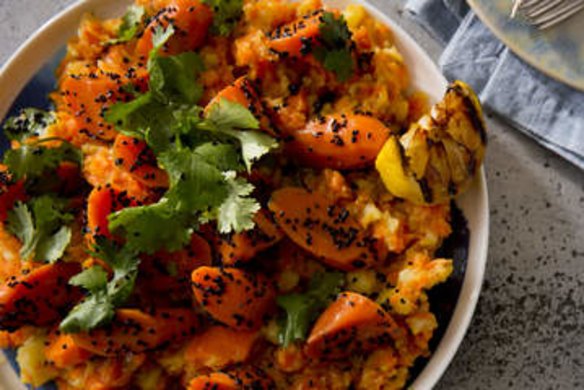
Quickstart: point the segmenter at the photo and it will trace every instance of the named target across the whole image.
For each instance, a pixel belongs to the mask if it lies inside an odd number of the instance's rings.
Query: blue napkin
[[[522,61],[500,42],[467,6],[465,0],[408,0],[406,7],[422,26],[446,46],[438,63],[448,80],[460,79],[468,83],[474,88],[484,105],[510,124],[584,170],[584,93],[551,79]]]

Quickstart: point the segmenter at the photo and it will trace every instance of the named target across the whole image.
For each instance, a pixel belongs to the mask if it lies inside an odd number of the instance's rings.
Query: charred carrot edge
[[[315,358],[337,358],[350,355],[355,350],[361,351],[380,347],[391,343],[398,330],[397,326],[389,314],[376,303],[364,296],[353,292],[342,292],[337,298],[320,316],[312,329],[307,341],[305,351],[308,356]]]
[[[274,306],[275,298],[275,291],[273,286],[267,278],[259,274],[255,274],[236,268],[224,268],[203,266],[196,269],[192,274],[192,283],[195,299],[213,318],[235,329],[252,330],[259,328],[262,324],[264,316]]]
[[[361,168],[372,165],[390,134],[390,130],[381,122],[372,116],[363,114],[342,114],[323,117],[310,121],[305,128],[292,134],[292,141],[287,143],[287,150],[294,156],[300,159],[303,164],[318,168],[353,169]]]
[[[218,249],[223,265],[228,266],[232,266],[252,260],[256,255],[278,243],[284,235],[282,231],[274,222],[266,211],[259,211],[254,218],[256,225],[254,229],[240,233],[235,233],[221,238],[218,245]]]
[[[345,208],[339,206],[320,194],[296,187],[285,187],[274,192],[268,206],[278,224],[290,239],[328,265],[346,271],[367,267],[382,259],[385,255],[383,243],[369,236]]]
[[[316,43],[316,39],[320,34],[319,28],[324,11],[322,9],[301,17],[293,22],[277,28],[269,34],[269,39],[268,46],[270,50],[282,58],[293,57],[299,57],[306,56],[312,52],[313,47]]]
[[[159,348],[168,343],[176,343],[193,334],[199,326],[201,320],[192,309],[162,309],[153,314],[149,314],[137,309],[118,309],[114,319],[108,327],[86,332],[72,334],[73,341],[82,348],[101,356],[115,356],[124,352],[141,353]]]
[[[82,292],[77,288],[69,285],[68,281],[74,275],[80,272],[81,266],[76,263],[57,262],[53,264],[35,265],[23,269],[20,275],[15,275],[7,280],[0,288],[0,329],[12,330],[25,325],[31,325],[42,326],[51,324],[61,319],[61,314],[76,303],[82,297]]]
[[[113,145],[113,151],[114,163],[120,168],[130,173],[137,180],[149,187],[168,187],[168,174],[157,166],[156,159],[153,153],[144,141],[122,134],[118,134]]]
[[[193,51],[200,47],[205,41],[213,16],[212,11],[208,6],[197,0],[170,0],[153,18],[136,44],[135,52],[138,57],[143,56],[148,56],[153,47],[152,40],[152,35],[157,27],[167,28],[171,19],[175,30],[175,34],[169,38],[168,42],[164,46],[161,51],[161,55],[173,55],[188,51]]]

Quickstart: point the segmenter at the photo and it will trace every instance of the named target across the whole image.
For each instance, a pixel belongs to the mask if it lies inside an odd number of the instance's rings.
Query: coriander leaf
[[[226,172],[225,174],[229,188],[229,193],[227,197],[219,207],[217,217],[219,233],[228,233],[234,231],[238,233],[242,231],[250,229],[254,227],[253,217],[259,211],[261,207],[257,201],[253,198],[249,197],[254,189],[253,185],[241,178],[237,178],[235,172]]]
[[[243,168],[243,164],[241,160],[241,154],[237,146],[229,143],[206,142],[194,148],[193,153],[199,156],[208,163],[216,167],[221,171],[241,171]]]
[[[215,104],[210,109],[206,117],[218,131],[238,139],[241,145],[243,159],[247,169],[249,172],[253,163],[271,150],[277,148],[278,145],[275,139],[266,134],[250,130],[259,128],[259,122],[247,108],[238,103],[222,98]],[[240,131],[247,129],[247,131]]]
[[[118,30],[118,38],[110,42],[112,44],[122,43],[127,42],[134,38],[138,32],[140,27],[141,22],[145,14],[145,8],[134,4],[128,7],[127,11],[123,17],[122,22]]]
[[[63,254],[71,239],[71,229],[64,225],[72,221],[73,216],[65,211],[67,207],[67,201],[46,195],[33,199],[28,205],[20,202],[8,213],[8,228],[23,243],[19,256],[24,260],[46,261],[53,262],[59,259]]]
[[[71,228],[62,225],[55,233],[46,235],[40,239],[37,245],[35,253],[35,259],[44,260],[51,262],[58,260],[63,254],[68,245],[71,240],[72,234]]]
[[[212,105],[205,118],[212,123],[220,131],[226,130],[241,129],[259,129],[259,123],[250,110],[240,104],[224,98],[221,98],[218,102]]]
[[[279,334],[279,340],[280,344],[287,346],[293,342],[305,340],[310,326],[324,308],[329,304],[336,294],[340,293],[340,288],[344,281],[344,275],[340,272],[327,272],[314,275],[311,280],[307,291],[303,293],[295,293],[283,295],[277,297],[277,304],[286,311],[286,316],[284,325]]]
[[[335,73],[340,81],[344,81],[348,80],[351,76],[353,72],[353,60],[350,51],[345,49],[338,49],[336,50],[330,50],[323,56],[319,59],[323,64],[324,68]]]
[[[346,81],[352,74],[354,70],[354,65],[351,53],[352,47],[352,35],[342,14],[337,18],[332,12],[325,12],[322,17],[319,27],[320,36],[319,39],[319,45],[314,48],[314,55],[316,59],[320,61],[327,70],[334,72],[340,81]]]
[[[199,73],[205,69],[202,60],[199,55],[193,52],[187,52],[178,55],[165,57],[156,55],[152,57],[149,66],[149,72],[150,78],[149,82],[150,90],[156,94],[157,98],[163,101],[174,102],[188,104],[196,104],[202,96],[202,86],[198,84],[196,79]]]
[[[90,330],[108,324],[114,317],[116,308],[122,305],[126,302],[133,290],[138,272],[139,259],[132,248],[127,245],[121,249],[116,244],[100,238],[96,242],[92,255],[100,258],[109,265],[113,273],[111,280],[107,281],[107,272],[103,270],[99,271],[100,266],[95,266],[71,278],[70,283],[88,289],[88,294],[84,300],[73,308],[60,325],[60,330],[67,333],[74,333]]]
[[[352,37],[352,35],[342,14],[337,19],[336,15],[331,12],[324,12],[322,16],[321,23],[319,26],[320,38],[328,48],[341,48],[349,46],[349,42]]]
[[[123,209],[112,214],[109,218],[109,231],[122,233],[126,237],[127,245],[137,251],[143,252],[151,254],[163,248],[172,251],[177,250],[183,247],[189,242],[192,232],[192,228],[189,223],[189,219],[185,215],[181,215],[172,208],[166,200],[152,205],[136,207]]]
[[[80,273],[76,275],[70,279],[69,284],[76,286],[82,287],[91,292],[96,292],[101,289],[107,286],[108,280],[108,275],[106,271],[100,266],[93,266],[86,269]]]
[[[42,136],[48,127],[55,122],[56,118],[55,113],[28,107],[27,109],[21,110],[19,114],[7,119],[3,127],[4,133],[8,139],[22,143],[25,140],[31,137],[35,137]]]
[[[7,150],[4,155],[4,164],[8,166],[9,171],[14,175],[16,179],[20,179],[27,175],[28,178],[41,176],[47,170],[57,168],[62,161],[68,161],[81,164],[82,158],[81,151],[63,140],[58,147],[45,147],[41,144],[49,139],[45,139],[29,144],[22,144],[19,148]]]
[[[168,172],[171,186],[169,190],[165,196],[168,200],[177,210],[185,212],[198,212],[219,206],[229,193],[222,173],[219,169],[188,149],[180,149],[166,152],[159,156],[159,161],[162,167]]]
[[[145,139],[145,132],[151,125],[151,119],[156,119],[158,122],[160,116],[165,117],[164,113],[160,111],[158,105],[154,100],[152,94],[146,93],[129,102],[116,103],[109,107],[105,114],[106,121],[116,126],[116,128],[126,135],[142,139]]]
[[[8,224],[8,229],[21,241],[22,245],[20,252],[20,257],[24,260],[29,259],[33,253],[36,245],[35,232],[35,228],[32,214],[27,205],[21,202],[17,202],[11,211],[9,212],[7,220]]]
[[[276,149],[278,145],[277,141],[269,135],[255,131],[238,131],[230,130],[225,133],[231,135],[239,140],[241,144],[241,148],[242,156],[248,172],[251,171],[252,165],[271,150]]]
[[[75,306],[61,322],[59,328],[63,333],[77,333],[91,330],[107,324],[113,320],[115,313],[115,306],[109,301],[107,296],[103,290],[98,290],[100,291],[87,297],[81,302]]]
[[[243,13],[243,0],[202,0],[206,4],[213,10],[213,22],[211,30],[215,35],[228,36],[235,27]]]
[[[183,53],[175,56],[160,56],[157,52],[174,31],[170,25],[166,30],[158,27],[153,36],[154,48],[151,52],[148,64],[149,74],[149,92],[141,95],[132,101],[113,104],[105,113],[106,121],[115,125],[118,130],[127,135],[147,140],[146,141],[155,153],[159,153],[169,148],[171,140],[182,133],[190,130],[200,117],[201,108],[194,105],[202,96],[202,88],[197,82],[197,77],[203,69],[203,62],[197,54],[192,52]]]
[[[160,26],[156,26],[152,35],[153,48],[150,53],[150,59],[158,55],[158,52],[163,46],[170,38],[175,32],[175,30],[172,24],[169,24],[166,29]],[[150,69],[150,63],[149,66]]]

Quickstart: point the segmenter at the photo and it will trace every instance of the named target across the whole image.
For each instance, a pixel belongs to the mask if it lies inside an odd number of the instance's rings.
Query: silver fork
[[[513,0],[513,7],[511,13],[511,18],[515,18],[518,14],[525,17],[529,23],[542,30],[552,27],[567,19],[583,9],[584,9],[584,0]]]

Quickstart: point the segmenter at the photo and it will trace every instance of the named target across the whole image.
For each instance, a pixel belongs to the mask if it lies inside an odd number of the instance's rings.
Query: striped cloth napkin
[[[406,8],[420,24],[446,46],[438,63],[448,80],[460,79],[468,83],[475,89],[484,105],[513,126],[584,170],[584,93],[551,79],[522,61],[500,42],[469,8],[464,0],[408,0]]]

